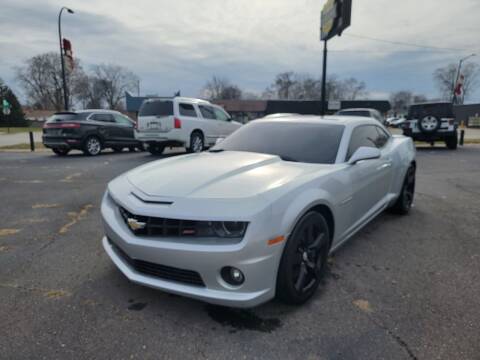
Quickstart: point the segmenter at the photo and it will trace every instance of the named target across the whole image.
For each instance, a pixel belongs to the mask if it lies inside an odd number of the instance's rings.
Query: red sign
[[[63,55],[65,59],[68,68],[71,72],[74,68],[74,64],[73,53],[71,43],[69,40],[64,38],[63,41]]]

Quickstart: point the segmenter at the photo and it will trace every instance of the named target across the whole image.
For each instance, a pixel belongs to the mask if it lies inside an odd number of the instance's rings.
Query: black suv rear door
[[[106,145],[114,143],[121,142],[121,134],[117,126],[114,118],[111,113],[93,113],[88,119],[97,125],[98,133],[102,138]]]

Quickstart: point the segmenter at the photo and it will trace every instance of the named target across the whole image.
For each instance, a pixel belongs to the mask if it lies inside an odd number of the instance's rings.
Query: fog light
[[[237,286],[242,285],[245,279],[244,274],[238,269],[234,267],[232,267],[226,266],[228,267],[223,267],[221,270],[221,275],[224,281],[231,285]]]

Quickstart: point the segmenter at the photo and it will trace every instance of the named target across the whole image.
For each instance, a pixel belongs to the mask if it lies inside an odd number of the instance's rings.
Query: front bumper
[[[194,239],[141,237],[133,234],[122,219],[116,203],[108,196],[104,196],[101,212],[106,234],[102,241],[105,250],[118,269],[131,281],[149,287],[219,305],[235,307],[253,307],[274,298],[275,293],[276,275],[284,244],[273,246],[266,245],[270,236],[265,236],[265,219],[262,215],[258,216],[264,225],[257,228],[251,223],[242,241],[238,243],[228,244],[203,244]],[[169,280],[139,272],[115,250],[115,246],[119,248],[131,258],[156,264],[193,271],[199,274],[205,286],[197,286]],[[233,266],[241,270],[245,276],[245,282],[239,287],[232,286],[223,281],[220,274],[220,269],[225,266]],[[128,211],[135,212],[135,208]]]

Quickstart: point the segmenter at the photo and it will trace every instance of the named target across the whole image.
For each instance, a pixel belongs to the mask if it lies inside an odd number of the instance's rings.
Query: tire
[[[153,155],[161,155],[163,152],[165,148],[165,146],[158,144],[152,144],[148,146],[148,151]]]
[[[415,173],[416,169],[414,165],[411,165],[407,171],[402,187],[400,194],[394,205],[390,209],[390,211],[397,214],[404,215],[408,214],[410,210],[413,203],[415,188]]]
[[[123,151],[123,147],[119,146],[116,146],[112,147],[112,148],[114,152],[119,153]]]
[[[430,135],[434,133],[440,128],[441,124],[441,123],[440,119],[432,115],[428,115],[420,119],[419,119],[417,123],[420,130],[422,132],[425,134],[429,134]]]
[[[458,136],[456,135],[452,135],[454,136],[450,136],[446,138],[445,139],[445,143],[448,149],[452,150],[456,150],[458,145]]]
[[[52,150],[56,155],[61,156],[65,156],[69,153],[70,149],[66,148],[52,148]]]
[[[202,152],[205,148],[203,134],[198,131],[196,131],[191,134],[190,145],[190,147],[186,150],[190,153],[198,153]]]
[[[304,303],[311,298],[317,289],[321,280],[325,273],[328,255],[330,247],[330,237],[328,225],[324,217],[319,213],[312,211],[303,216],[296,225],[284,248],[277,276],[276,293],[277,298],[283,302],[289,304],[299,305]]]
[[[90,136],[84,141],[83,151],[86,155],[93,156],[99,155],[102,149],[102,145],[100,139],[96,136]]]
[[[135,146],[131,146],[128,148],[130,152],[135,152],[136,150]]]

